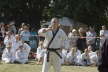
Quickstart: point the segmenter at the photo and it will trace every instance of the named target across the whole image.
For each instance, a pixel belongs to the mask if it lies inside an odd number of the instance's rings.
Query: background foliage
[[[100,26],[101,25],[106,24],[107,26],[108,19],[107,15],[108,0],[0,0],[0,21],[2,21],[9,22],[7,21],[13,20],[17,21],[17,24],[20,24],[22,22],[26,22],[30,24],[31,24],[32,27],[36,27],[38,29],[40,26],[40,22],[44,20],[46,21],[51,19],[51,18],[55,16],[62,17],[66,16],[71,18],[75,21],[81,22],[90,26],[93,26],[99,28]]]

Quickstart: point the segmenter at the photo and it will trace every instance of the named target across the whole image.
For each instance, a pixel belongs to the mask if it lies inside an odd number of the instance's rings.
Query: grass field
[[[0,72],[41,72],[42,65],[37,65],[33,62],[32,62],[28,64],[2,64],[1,62],[0,67]],[[96,67],[90,67],[76,66],[62,66],[62,70],[61,68],[62,71],[60,72],[98,72]],[[52,67],[49,72],[54,72]]]

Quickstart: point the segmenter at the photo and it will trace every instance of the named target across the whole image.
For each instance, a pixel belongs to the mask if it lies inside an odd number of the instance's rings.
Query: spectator
[[[9,42],[7,46],[6,44],[6,47],[3,52],[2,57],[2,61],[5,63],[13,63],[14,61],[12,56],[11,47],[12,49],[12,44],[10,43]]]
[[[100,30],[100,44],[101,48],[104,42],[106,37],[107,39],[108,35],[108,31],[105,25],[103,25],[102,28],[102,30]]]
[[[72,48],[67,54],[67,61],[69,64],[78,65],[79,63],[79,59],[81,58],[79,58],[81,55],[81,51],[76,48]]]
[[[76,48],[77,47],[77,43],[78,37],[79,39],[78,33],[76,29],[73,29],[69,34],[68,36],[70,48],[74,48],[75,47]]]
[[[24,24],[23,31],[21,31],[20,36],[21,34],[21,38],[25,43],[29,44],[30,40],[30,35],[31,37],[30,33],[29,28],[26,24],[25,26]]]
[[[41,41],[40,40],[39,45],[37,49],[37,55],[36,56],[37,60],[37,64],[42,64],[44,56],[44,50],[43,45],[43,41]]]
[[[17,33],[17,31],[15,25],[15,21],[11,21],[9,24],[9,29],[7,29],[15,34]]]
[[[91,45],[93,49],[91,50],[95,51],[96,50],[95,47],[95,41],[96,43],[95,39],[96,40],[95,36],[96,38],[96,33],[93,28],[90,27],[88,32],[86,32],[86,36],[87,38],[86,39],[87,45]]]
[[[82,28],[79,28],[79,36],[80,36],[77,41],[77,46],[79,50],[84,51],[87,47],[86,40],[85,36],[86,38],[86,30],[85,32],[84,28],[80,27]]]

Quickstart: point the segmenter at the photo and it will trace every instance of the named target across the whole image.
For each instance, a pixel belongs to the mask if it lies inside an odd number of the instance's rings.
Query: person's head
[[[23,30],[29,30],[29,29],[28,25],[24,25],[23,28]]]
[[[6,33],[7,36],[10,36],[12,34],[10,33],[12,32],[8,31]]]
[[[76,35],[78,34],[77,30],[76,29],[72,29],[72,33]]]
[[[43,41],[39,41],[39,46],[43,46]]]
[[[94,31],[94,28],[90,27],[89,26],[89,31],[93,31],[92,32]]]
[[[89,52],[88,49],[85,49],[84,52],[86,54],[90,53]]]
[[[52,18],[51,23],[51,25],[52,29],[56,29],[60,27],[59,20],[58,18]]]
[[[16,40],[19,41],[21,39],[19,34],[16,34],[15,37]]]
[[[106,26],[104,24],[102,27],[102,30],[106,30]]]
[[[92,51],[92,46],[90,45],[89,44],[88,49],[89,52]]]
[[[22,22],[21,25],[22,28],[25,24],[25,22]]]
[[[11,26],[15,25],[15,21],[10,21],[9,24]]]

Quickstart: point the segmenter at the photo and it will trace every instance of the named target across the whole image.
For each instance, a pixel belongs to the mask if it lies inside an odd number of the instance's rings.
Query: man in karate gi
[[[66,41],[67,37],[64,31],[61,29],[60,28],[59,20],[56,18],[52,18],[51,23],[51,27],[47,28],[45,28],[39,31],[38,33],[41,35],[41,34],[45,36],[44,45],[43,43],[44,48],[48,49],[47,50],[47,53],[45,54],[44,59],[42,70],[42,72],[48,72],[51,64],[54,68],[55,72],[60,72],[61,68],[61,58],[62,58],[60,54],[61,52],[61,47],[65,39]],[[52,37],[53,37],[55,33],[56,33],[56,34],[53,40],[52,40]],[[49,48],[48,46],[48,45],[50,42]],[[53,41],[50,43],[51,40]]]

